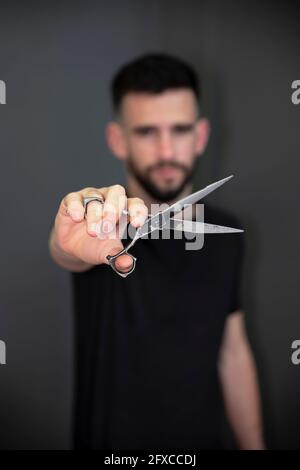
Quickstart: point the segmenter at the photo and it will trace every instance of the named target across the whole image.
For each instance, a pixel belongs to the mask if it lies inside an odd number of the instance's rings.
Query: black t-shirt
[[[107,265],[97,266],[86,272],[72,274],[74,291],[76,366],[75,415],[75,448],[115,450],[128,449],[208,449],[221,447],[220,425],[222,400],[217,368],[218,355],[226,319],[229,314],[241,308],[240,289],[241,264],[243,255],[243,233],[205,234],[203,249],[195,251],[185,249],[186,239],[140,239],[131,251],[137,258],[136,270],[125,279],[119,276]],[[240,228],[238,220],[231,215],[205,204],[205,222]]]

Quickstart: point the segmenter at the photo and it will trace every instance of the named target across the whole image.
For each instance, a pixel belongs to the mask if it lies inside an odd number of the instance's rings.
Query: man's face
[[[197,104],[193,92],[188,89],[180,89],[167,91],[160,94],[130,93],[125,96],[122,103],[120,124],[122,129],[122,137],[126,151],[124,157],[128,172],[136,178],[144,189],[154,198],[161,201],[167,201],[176,198],[190,180],[193,175],[198,156],[203,150],[200,144],[201,122],[197,116]]]

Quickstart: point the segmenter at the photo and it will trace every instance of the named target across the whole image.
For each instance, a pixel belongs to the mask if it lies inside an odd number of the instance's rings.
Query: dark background
[[[236,177],[209,199],[231,210],[243,221],[247,246],[243,284],[245,297],[247,328],[257,361],[262,390],[267,447],[277,449],[300,448],[300,368],[291,364],[291,342],[300,338],[299,291],[299,203],[300,138],[299,133],[300,107],[291,103],[291,82],[300,78],[299,10],[293,3],[250,1],[181,1],[111,0],[76,2],[0,2],[0,78],[7,84],[7,105],[0,105],[1,221],[0,337],[7,344],[7,364],[0,366],[0,447],[6,449],[70,448],[73,367],[72,360],[72,310],[69,274],[54,265],[49,256],[47,245],[48,233],[61,198],[68,192],[87,186],[102,186],[125,181],[121,165],[108,151],[104,137],[104,127],[111,114],[108,89],[111,76],[119,66],[139,54],[152,51],[162,51],[176,54],[192,63],[203,78],[204,108],[212,123],[211,141],[197,173],[195,189],[233,173]]]

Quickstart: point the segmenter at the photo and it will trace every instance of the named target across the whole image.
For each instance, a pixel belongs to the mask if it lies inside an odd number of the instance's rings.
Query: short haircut
[[[158,94],[171,89],[176,89],[187,88],[193,91],[199,106],[200,96],[200,87],[199,80],[195,71],[191,66],[179,58],[163,53],[150,53],[137,58],[121,67],[113,78],[111,84],[111,91],[114,110],[117,114],[120,110],[122,101],[126,94],[133,92],[141,93]]]

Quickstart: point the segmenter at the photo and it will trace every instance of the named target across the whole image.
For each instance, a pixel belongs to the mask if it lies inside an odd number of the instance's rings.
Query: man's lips
[[[163,178],[171,178],[176,177],[180,172],[181,174],[182,170],[178,168],[171,166],[162,166],[164,167],[159,167],[155,169],[152,170],[152,174],[156,175]]]

